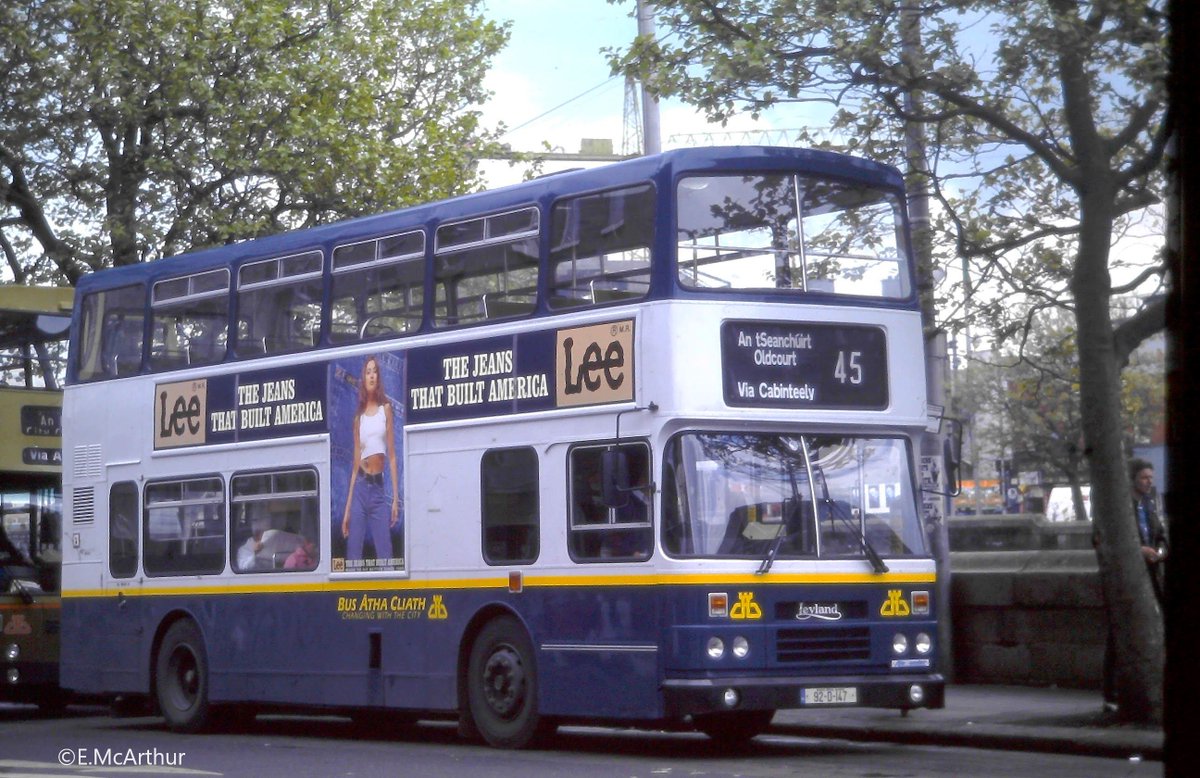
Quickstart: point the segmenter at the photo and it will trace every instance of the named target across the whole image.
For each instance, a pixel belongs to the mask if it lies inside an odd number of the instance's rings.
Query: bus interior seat
[[[190,356],[188,350],[176,349],[155,349],[151,356],[151,363],[155,369],[172,369],[187,366],[190,362]]]
[[[238,355],[244,358],[247,357],[262,356],[268,353],[266,341],[262,338],[249,337],[247,338],[239,338],[236,345]]]
[[[213,342],[209,338],[201,341],[194,340],[188,345],[187,356],[189,364],[208,364],[220,361],[224,355],[225,349],[224,344]]]
[[[559,309],[579,307],[590,305],[591,301],[585,297],[572,295],[554,294],[550,299],[550,309]]]
[[[718,554],[740,554],[753,553],[755,541],[745,535],[752,516],[761,513],[758,505],[742,505],[732,511],[721,542],[718,548]]]
[[[814,551],[812,525],[812,502],[805,500],[798,501],[790,499],[783,502],[782,528],[778,523],[778,517],[771,522],[764,522],[757,518],[766,515],[765,505],[742,505],[732,511],[718,553],[725,554],[764,553],[774,539],[776,532],[782,532],[786,535],[785,546],[794,553],[810,554]],[[823,521],[829,520],[830,516],[828,505],[819,503],[819,512]],[[837,501],[838,510],[845,510],[849,516],[849,504],[842,501]],[[756,523],[763,528],[763,532],[756,533],[749,530],[752,523]]]
[[[138,372],[141,366],[142,348],[142,321],[134,319],[126,319],[122,317],[114,323],[109,331],[109,342],[106,351],[108,358],[109,374],[113,376],[129,375]]]
[[[498,296],[489,297],[489,294],[483,294],[482,299],[484,317],[490,319],[512,317],[530,314],[534,309],[534,302]]]
[[[646,295],[646,290],[616,288],[601,286],[593,281],[591,285],[591,292],[593,300],[597,303],[620,301],[642,298]]]

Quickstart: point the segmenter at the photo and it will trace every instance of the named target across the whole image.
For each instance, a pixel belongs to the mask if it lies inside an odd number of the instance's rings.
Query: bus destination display
[[[730,406],[882,410],[888,406],[887,343],[884,330],[871,326],[792,322],[725,321],[721,333],[725,401]]]

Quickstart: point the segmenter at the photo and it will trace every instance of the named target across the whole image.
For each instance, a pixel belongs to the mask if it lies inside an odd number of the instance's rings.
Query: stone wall
[[[1106,627],[1096,556],[1091,547],[1091,526],[1085,522],[1053,524],[1032,516],[951,518],[950,522],[951,551],[951,614],[954,638],[954,681],[965,683],[1048,685],[1083,688],[1100,688]]]

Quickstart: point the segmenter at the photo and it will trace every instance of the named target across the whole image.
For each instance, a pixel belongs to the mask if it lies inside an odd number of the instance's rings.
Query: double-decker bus
[[[61,472],[61,410],[73,289],[4,285],[0,287],[0,700],[36,704],[49,711],[60,707],[65,700],[58,687],[60,606],[58,587],[62,509]]]
[[[901,176],[892,168],[830,153],[780,148],[733,147],[679,150],[397,211],[89,275],[77,285],[64,423],[63,683],[85,694],[147,696],[176,731],[202,729],[223,706],[241,714],[270,706],[334,709],[378,722],[457,715],[462,733],[516,748],[563,723],[695,728],[729,742],[764,732],[777,709],[815,706],[940,707],[932,559],[919,521],[913,445],[927,425],[921,327],[908,243]]]

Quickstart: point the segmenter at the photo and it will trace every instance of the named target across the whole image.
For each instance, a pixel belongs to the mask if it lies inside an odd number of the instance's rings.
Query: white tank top
[[[385,439],[386,429],[386,415],[383,407],[379,407],[373,415],[362,414],[359,419],[359,431],[360,457],[364,459],[373,455],[386,453]]]

